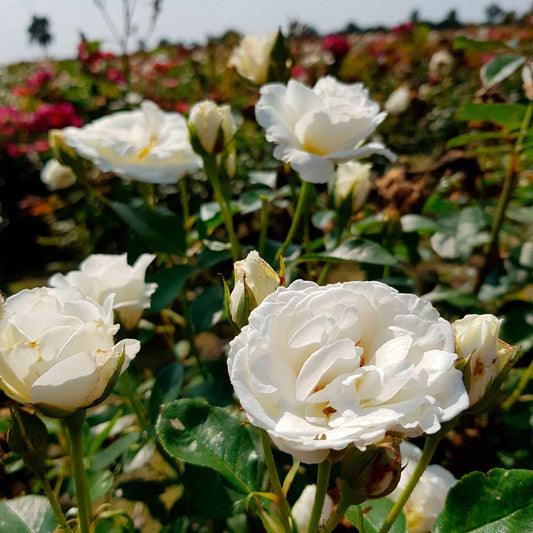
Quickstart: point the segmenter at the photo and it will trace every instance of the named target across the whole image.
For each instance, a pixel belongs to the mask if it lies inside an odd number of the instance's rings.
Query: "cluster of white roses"
[[[53,416],[67,416],[78,410],[98,404],[109,394],[114,383],[140,349],[139,341],[127,338],[115,344],[114,337],[120,326],[114,323],[114,309],[126,328],[130,329],[136,325],[142,313],[150,304],[150,297],[157,287],[154,283],[145,283],[145,270],[156,256],[142,254],[132,267],[127,264],[126,255],[98,255],[90,256],[80,264],[80,270],[71,272],[66,275],[56,274],[48,281],[51,286],[22,291],[1,302],[0,325],[0,386],[8,396],[20,402],[35,405],[42,411]]]
[[[230,344],[228,360],[229,376],[249,422],[265,430],[279,448],[305,463],[318,463],[352,446],[363,451],[393,434],[408,438],[434,434],[463,411],[481,401],[512,358],[513,349],[498,339],[499,321],[491,315],[469,315],[451,325],[427,301],[374,281],[340,283],[324,286],[298,279],[289,286],[253,251],[246,260],[235,263],[235,284],[230,301],[230,314],[242,331]],[[127,340],[114,344],[113,308],[126,328],[134,328],[157,285],[144,283],[145,270],[155,257],[144,253],[132,267],[123,256],[92,255],[80,265],[81,270],[51,277],[52,287],[23,291],[7,300],[0,325],[0,386],[15,400],[36,405],[46,412],[68,413],[96,404],[109,392],[109,386],[139,350],[139,341]],[[370,166],[355,161],[376,153],[393,160],[395,156],[380,142],[366,142],[386,116],[361,83],[345,84],[328,75],[310,88],[296,81],[262,85],[256,109],[257,122],[265,129],[267,141],[275,143],[274,157],[292,166],[306,182],[330,184],[337,208],[350,197],[353,211],[361,207],[371,187]],[[64,145],[102,170],[129,179],[161,184],[174,183],[202,166],[202,160],[224,151],[227,176],[235,175],[235,150],[232,142],[236,127],[230,107],[205,100],[194,105],[188,121],[178,113],[163,112],[153,102],[143,101],[139,110],[116,113],[80,128],[66,128],[60,136]],[[413,495],[406,510],[412,533],[430,528],[454,479],[434,467]],[[275,36],[245,38],[230,60],[242,76],[258,84],[266,83]],[[75,178],[70,169],[53,162],[43,168],[43,179],[52,190],[71,185]],[[402,86],[392,93],[385,107],[390,113],[401,113],[409,107],[410,89]],[[316,490],[310,486],[292,512],[301,531],[309,520],[306,504]],[[403,444],[404,456],[416,461],[419,453]],[[332,513],[332,500],[325,500],[323,521]]]

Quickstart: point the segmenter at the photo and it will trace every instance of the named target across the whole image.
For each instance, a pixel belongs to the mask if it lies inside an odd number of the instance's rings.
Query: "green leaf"
[[[403,231],[407,233],[412,232],[416,232],[422,234],[432,234],[438,230],[438,225],[432,220],[426,217],[420,215],[414,214],[407,214],[402,216],[400,220],[401,226]]]
[[[484,52],[504,49],[511,50],[511,48],[503,42],[498,40],[490,40],[482,41],[471,39],[463,36],[459,36],[454,38],[453,45],[453,49],[470,49],[475,51]]]
[[[181,399],[163,407],[157,426],[157,434],[168,453],[188,463],[213,469],[222,475],[237,490],[244,493],[259,489],[260,472],[259,454],[254,441],[252,427],[242,423],[242,419],[232,414],[229,409],[210,406],[206,401],[194,399]]]
[[[519,127],[522,120],[525,114],[526,106],[518,104],[486,104],[468,103],[459,108],[456,114],[456,119],[478,122],[487,122],[501,126],[514,127]]]
[[[46,497],[42,496],[23,496],[15,499],[0,501],[0,531],[7,533],[52,533],[58,525],[56,521],[52,510]]]
[[[474,531],[478,533],[524,533],[531,530],[533,522],[533,471],[525,470],[506,470],[498,468],[490,471],[487,476],[479,472],[470,473],[461,479],[450,491],[447,498],[445,507],[438,519],[433,529],[433,533],[465,533]]]
[[[482,67],[480,71],[480,77],[485,88],[489,88],[503,81],[514,73],[519,68],[524,64],[526,58],[513,54],[508,54],[506,55],[496,57]]]
[[[183,254],[186,250],[186,236],[182,219],[165,207],[158,207],[150,209],[143,206],[134,206],[118,202],[112,202],[111,206],[117,215],[135,232],[146,247],[151,251],[175,254]]]
[[[195,299],[190,305],[190,313],[196,334],[209,329],[219,314],[223,311],[224,305],[224,297],[222,287],[218,286],[213,286],[207,288],[195,298]]]
[[[158,288],[152,296],[149,311],[154,312],[158,312],[170,305],[177,297],[183,288],[188,278],[197,271],[193,266],[179,264],[160,271],[149,277],[146,281],[158,283]]]
[[[107,470],[95,471],[87,469],[86,474],[88,482],[91,501],[94,501],[108,493],[113,486],[114,478],[111,472]]]
[[[100,470],[107,467],[117,460],[122,454],[128,450],[128,448],[138,440],[140,436],[140,432],[131,432],[119,438],[107,447],[95,453],[92,458],[91,467],[92,470]]]
[[[159,415],[160,409],[162,405],[168,403],[177,399],[183,382],[184,374],[183,366],[178,361],[164,367],[157,373],[154,385],[151,393],[148,410],[149,417],[153,424],[155,424]]]
[[[462,146],[471,142],[478,141],[496,139],[500,139],[505,138],[505,134],[499,130],[494,132],[482,132],[467,134],[460,135],[451,139],[447,142],[446,147],[449,149],[459,146]]]
[[[320,253],[306,254],[299,259],[300,262],[311,261],[340,262],[354,262],[393,266],[398,266],[398,261],[380,245],[372,241],[359,238],[353,238],[347,240],[334,250]]]
[[[346,513],[346,519],[365,533],[377,533],[385,520],[386,516],[393,506],[394,502],[386,497],[374,500],[369,500],[358,506],[351,506]],[[403,511],[390,529],[390,533],[406,533],[406,519]]]

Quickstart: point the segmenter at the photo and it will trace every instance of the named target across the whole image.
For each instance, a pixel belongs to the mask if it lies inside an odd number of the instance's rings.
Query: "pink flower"
[[[118,69],[114,68],[109,68],[106,72],[106,77],[111,81],[117,84],[124,84],[126,83],[126,79]]]
[[[349,51],[350,47],[347,37],[337,34],[332,34],[325,37],[322,41],[322,49],[331,53],[332,53],[335,59],[340,59],[344,58]]]

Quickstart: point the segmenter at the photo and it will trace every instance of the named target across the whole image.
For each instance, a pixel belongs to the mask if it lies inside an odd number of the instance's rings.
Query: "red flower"
[[[331,52],[336,59],[340,59],[344,58],[349,51],[350,47],[347,37],[337,34],[333,34],[327,36],[323,38],[322,43],[322,49]]]

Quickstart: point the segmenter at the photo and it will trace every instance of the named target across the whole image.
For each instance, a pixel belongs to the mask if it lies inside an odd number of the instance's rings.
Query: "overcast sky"
[[[457,9],[460,20],[473,22],[485,20],[485,9],[491,0],[243,0],[162,0],[162,12],[157,27],[148,44],[155,45],[162,37],[174,41],[202,41],[208,34],[217,35],[230,28],[236,29],[242,32],[262,34],[271,31],[293,19],[310,24],[322,32],[338,30],[351,20],[363,26],[382,23],[390,25],[405,21],[413,9],[418,8],[422,18],[440,20],[453,8]],[[43,57],[38,46],[28,44],[27,30],[33,14],[49,17],[54,40],[49,48],[50,55],[61,58],[74,57],[80,30],[90,39],[103,41],[107,50],[118,51],[116,43],[93,0],[0,0],[3,20],[0,26],[0,64]],[[133,43],[146,34],[149,20],[149,0],[137,0],[134,22],[138,29]],[[531,8],[532,0],[499,0],[498,4],[504,9],[522,13]],[[108,9],[117,27],[122,28],[122,0],[107,0]]]

